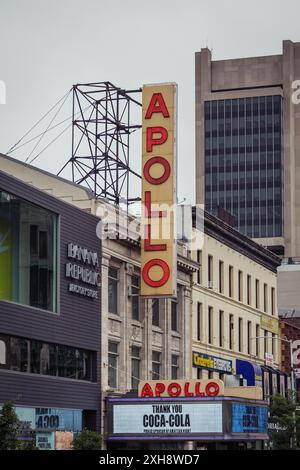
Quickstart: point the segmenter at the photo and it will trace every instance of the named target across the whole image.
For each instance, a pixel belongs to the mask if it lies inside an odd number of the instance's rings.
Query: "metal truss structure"
[[[94,83],[78,84],[73,86],[72,137],[72,156],[58,174],[62,173],[66,167],[71,166],[73,183],[85,185],[93,191],[96,197],[102,197],[118,205],[123,203],[127,206],[140,198],[129,198],[130,177],[140,178],[139,174],[133,171],[130,166],[130,135],[142,126],[138,124],[131,124],[131,114],[132,106],[142,106],[133,96],[141,92],[141,89],[127,91],[115,86],[109,82]]]

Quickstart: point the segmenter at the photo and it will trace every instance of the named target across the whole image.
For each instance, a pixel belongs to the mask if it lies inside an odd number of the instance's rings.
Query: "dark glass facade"
[[[62,345],[0,334],[0,368],[20,372],[61,377],[78,380],[93,381],[93,353],[79,348]]]
[[[82,427],[100,432],[100,373],[101,317],[100,290],[94,298],[70,290],[71,280],[66,275],[69,262],[77,269],[88,270],[88,263],[83,262],[83,257],[70,258],[69,245],[80,247],[80,253],[87,252],[101,260],[101,242],[95,233],[99,219],[87,213],[9,175],[0,171],[0,399],[0,408],[8,399],[14,402],[20,420],[26,422],[26,429],[37,431],[37,427],[45,427],[59,419],[59,429],[77,431],[79,427],[71,428],[65,419],[71,419],[70,414],[76,411],[82,422]],[[75,281],[81,289],[86,287],[83,278]]]
[[[205,206],[208,211],[215,214],[221,209],[234,216],[235,226],[243,233],[252,238],[282,236],[283,217],[282,210],[282,96],[268,96],[210,101],[205,102]]]
[[[0,190],[0,300],[7,300],[49,311],[56,312],[57,304],[56,300],[57,294],[56,283],[57,233],[57,215],[41,207],[35,205],[19,197]]]

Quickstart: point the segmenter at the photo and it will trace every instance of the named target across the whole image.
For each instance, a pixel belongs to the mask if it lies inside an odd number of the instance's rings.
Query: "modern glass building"
[[[241,232],[250,237],[255,238],[278,237],[282,236],[283,217],[282,210],[282,97],[278,95],[271,95],[219,100],[204,101],[205,150],[205,208],[212,213],[216,213],[222,209],[234,216],[235,225]]]
[[[13,402],[20,422],[22,439],[26,437],[22,431],[33,433],[40,448],[54,448],[56,440],[61,438],[59,432],[65,431],[76,433],[85,427],[94,430],[100,430],[100,346],[101,342],[100,305],[100,269],[101,243],[96,233],[98,219],[15,178],[0,171],[0,384],[0,409],[8,400]]]

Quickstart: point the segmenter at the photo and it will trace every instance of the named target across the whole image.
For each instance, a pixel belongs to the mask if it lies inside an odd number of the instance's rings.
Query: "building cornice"
[[[248,237],[244,235],[236,229],[206,211],[202,211],[202,218],[204,216],[204,233],[252,260],[253,261],[263,266],[267,269],[277,274],[277,268],[281,263],[281,259],[269,250],[258,244]],[[193,227],[197,228],[196,225],[196,207],[193,207]]]

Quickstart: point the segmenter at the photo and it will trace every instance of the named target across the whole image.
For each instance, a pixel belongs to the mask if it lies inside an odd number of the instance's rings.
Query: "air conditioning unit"
[[[213,281],[208,281],[208,287],[209,289],[213,289]]]

